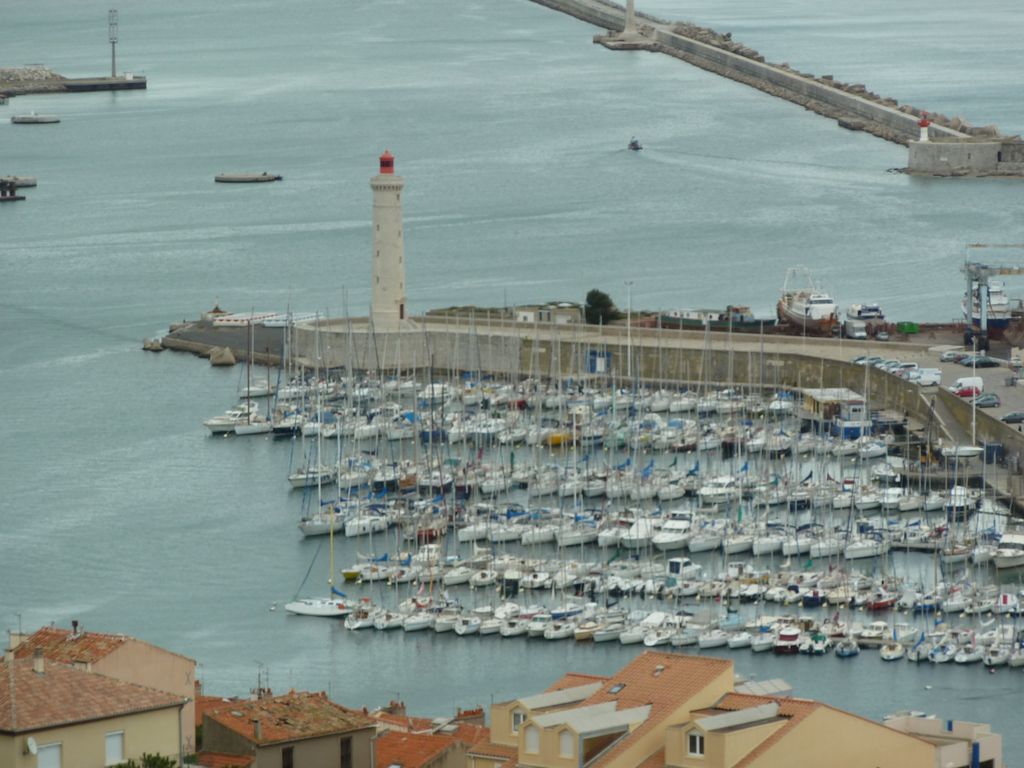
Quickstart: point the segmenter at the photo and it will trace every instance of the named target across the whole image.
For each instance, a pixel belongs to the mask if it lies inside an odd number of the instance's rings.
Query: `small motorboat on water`
[[[13,115],[10,119],[11,124],[54,124],[60,122],[60,118],[54,115],[38,114],[34,111],[27,114],[17,115]]]
[[[628,144],[628,149],[634,151],[639,151],[643,149],[643,148],[639,141],[636,137],[633,137]]]
[[[215,182],[222,183],[255,183],[279,181],[283,179],[281,175],[264,172],[262,173],[222,173],[215,176]]]

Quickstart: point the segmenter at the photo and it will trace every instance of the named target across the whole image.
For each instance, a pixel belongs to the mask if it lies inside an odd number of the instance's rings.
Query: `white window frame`
[[[576,754],[574,734],[570,729],[564,729],[559,734],[559,756],[563,758],[573,758]]]
[[[39,758],[41,757],[43,752],[56,748],[57,760],[57,766],[63,766],[62,742],[58,741],[39,745],[38,748],[36,760],[36,765],[38,765],[42,762]]]
[[[527,713],[521,709],[517,708],[512,711],[512,723],[511,730],[512,734],[518,734],[521,727],[527,718]]]
[[[116,765],[125,761],[125,733],[123,729],[118,731],[107,732],[105,735],[105,766],[111,766]],[[113,760],[110,755],[110,739],[115,736],[120,738],[120,756]]]
[[[524,752],[530,754],[539,754],[540,750],[540,729],[535,725],[529,725],[525,728],[524,739]]]
[[[704,734],[697,730],[692,730],[687,733],[687,752],[689,756],[698,757],[703,757],[705,753],[705,739]],[[694,747],[696,744],[696,750]]]

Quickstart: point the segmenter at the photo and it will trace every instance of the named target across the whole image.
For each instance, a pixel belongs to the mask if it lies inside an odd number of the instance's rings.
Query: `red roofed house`
[[[8,652],[0,669],[0,767],[5,768],[92,768],[140,758],[143,753],[158,754],[181,761],[181,713],[188,699],[167,692],[126,682],[70,665],[46,660],[41,653],[30,659],[16,659]]]
[[[360,711],[348,709],[330,701],[324,693],[290,693],[278,696],[267,695],[253,700],[227,702],[224,706],[206,711],[203,721],[203,751],[199,755],[199,764],[216,768],[229,765],[248,766],[255,768],[304,768],[308,766],[329,766],[333,768],[374,768],[374,747],[375,721]]]
[[[878,723],[811,700],[735,693],[733,663],[727,660],[647,651],[609,678],[564,678],[543,693],[492,705],[492,743],[474,746],[468,752],[468,768],[736,768],[786,768],[809,765],[837,768],[934,768],[938,766],[1001,768],[1001,740],[983,725],[911,718],[888,724]]]
[[[375,711],[370,714],[378,723],[378,735],[376,741],[376,768],[467,768],[466,749],[490,741],[490,729],[481,724],[483,717],[483,709],[459,710],[455,717],[431,719],[404,715],[404,705],[393,701],[388,708]]]
[[[465,744],[451,736],[429,733],[405,733],[397,731],[385,731],[376,737],[375,747],[376,753],[375,768],[465,768]]]
[[[44,627],[27,636],[20,636],[12,632],[10,646],[16,658],[30,658],[40,649],[47,660],[59,662],[120,680],[167,692],[186,700],[182,713],[181,731],[182,737],[181,751],[186,755],[195,751],[194,701],[195,660],[126,635],[86,632],[73,620],[71,629]]]

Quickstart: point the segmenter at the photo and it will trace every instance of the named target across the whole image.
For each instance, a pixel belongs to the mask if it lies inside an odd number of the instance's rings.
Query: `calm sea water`
[[[966,242],[1019,243],[1024,184],[1014,181],[913,179],[885,171],[905,163],[905,151],[663,56],[609,52],[588,42],[594,29],[528,2],[232,2],[210,5],[188,0],[174,4],[122,3],[118,66],[150,77],[148,92],[20,97],[0,109],[0,172],[39,177],[26,202],[0,207],[0,374],[6,403],[0,447],[0,620],[10,629],[80,619],[88,628],[132,633],[197,658],[210,691],[243,694],[267,666],[272,687],[325,689],[345,703],[374,705],[400,695],[418,712],[434,714],[538,690],[564,669],[610,673],[635,650],[397,634],[347,633],[338,625],[268,610],[297,590],[318,547],[295,530],[302,499],[286,487],[289,447],[266,440],[210,440],[199,422],[231,404],[240,371],[213,370],[191,357],[140,353],[140,340],[208,307],[366,311],[371,177],[380,151],[389,148],[404,176],[409,298],[413,308],[579,298],[596,285],[624,304],[627,279],[635,307],[666,307],[743,302],[769,313],[788,266],[805,262],[846,302],[875,298],[897,318],[941,320],[957,315]],[[1014,130],[1023,125],[1019,80],[1023,23],[1009,3],[882,3],[678,4],[661,0],[641,9],[726,30],[772,59],[855,82],[913,104]],[[868,655],[854,661],[759,658],[743,652],[734,657],[741,673],[788,679],[799,691],[873,717],[907,707],[993,722],[1013,757],[1024,747],[1015,714],[1024,685],[1020,672],[885,665]],[[101,73],[110,65],[105,14],[86,4],[11,0],[0,28],[0,65],[42,62],[71,77]],[[285,183],[253,187],[215,186],[214,173],[245,170],[282,173]],[[57,126],[12,126],[2,118],[32,109],[61,115]],[[321,552],[309,584],[323,583],[327,564]],[[358,545],[339,545],[339,564],[353,559]],[[624,150],[634,133],[646,146],[640,154]]]

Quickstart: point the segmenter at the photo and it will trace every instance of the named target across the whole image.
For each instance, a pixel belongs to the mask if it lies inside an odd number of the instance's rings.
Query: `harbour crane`
[[[960,270],[966,275],[966,309],[968,329],[965,333],[965,345],[971,344],[973,339],[977,336],[977,349],[984,351],[988,351],[989,299],[989,278],[997,276],[1024,275],[1024,266],[1003,264],[997,265],[967,261]],[[966,246],[970,249],[1024,249],[1024,244],[993,244],[973,243]],[[973,317],[973,304],[976,297],[978,307],[978,315],[977,332],[975,332]]]

